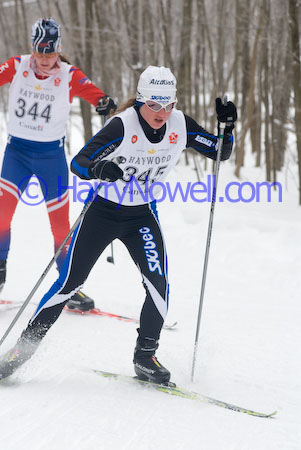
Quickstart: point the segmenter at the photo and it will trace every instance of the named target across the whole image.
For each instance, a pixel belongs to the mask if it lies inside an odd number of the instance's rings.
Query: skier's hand
[[[90,165],[89,170],[89,171],[91,178],[96,178],[110,182],[114,182],[117,180],[122,178],[124,173],[122,169],[115,163],[111,161],[107,160],[102,160],[95,163],[95,162]]]
[[[226,122],[226,126],[231,128],[232,130],[234,127],[234,123],[237,119],[237,110],[235,104],[230,101],[227,102],[227,105],[224,105],[221,99],[222,98],[216,98],[216,108],[217,118],[219,122]]]
[[[114,113],[115,112],[117,108],[117,106],[113,99],[107,95],[103,96],[105,97],[100,98],[98,105],[96,107],[96,112],[100,115],[108,116],[111,112],[112,109]]]

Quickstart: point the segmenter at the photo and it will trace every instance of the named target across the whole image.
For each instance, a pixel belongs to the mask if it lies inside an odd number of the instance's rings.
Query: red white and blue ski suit
[[[99,99],[105,95],[103,91],[96,87],[81,70],[65,62],[61,63],[60,71],[54,75],[43,77],[36,75],[30,64],[30,55],[23,55],[11,58],[0,66],[0,86],[10,82],[8,112],[9,112],[7,144],[3,160],[0,182],[0,260],[6,260],[10,246],[11,222],[18,202],[22,194],[25,202],[32,205],[26,198],[28,195],[30,200],[29,182],[33,175],[36,179],[32,182],[40,184],[46,205],[54,240],[55,252],[69,231],[68,167],[66,161],[64,149],[65,127],[71,107],[72,100],[76,96],[84,99],[94,106],[98,104]],[[59,270],[66,255],[66,249],[61,254],[57,262]]]

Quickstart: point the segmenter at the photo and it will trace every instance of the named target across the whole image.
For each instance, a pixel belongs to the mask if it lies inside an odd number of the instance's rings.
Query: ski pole
[[[54,256],[49,263],[37,282],[29,294],[18,312],[7,329],[0,341],[0,347],[10,332],[25,309],[35,293],[48,273],[52,266],[59,256],[63,248],[84,216],[91,205],[98,191],[101,187],[102,183],[100,183],[93,192],[92,197],[85,205],[81,213],[75,222],[67,235],[64,240],[61,244]]]
[[[191,381],[195,380],[194,379],[194,374],[197,355],[198,342],[199,336],[200,326],[202,311],[204,296],[208,263],[210,247],[212,230],[213,224],[214,212],[216,200],[217,185],[218,179],[219,169],[224,136],[224,131],[226,124],[219,122],[219,129],[218,144],[217,155],[214,173],[214,181],[213,186],[211,206],[209,220],[207,235],[206,248],[203,269],[202,281],[197,323],[193,357],[192,364]],[[227,96],[224,96],[223,102],[226,107],[227,104]]]

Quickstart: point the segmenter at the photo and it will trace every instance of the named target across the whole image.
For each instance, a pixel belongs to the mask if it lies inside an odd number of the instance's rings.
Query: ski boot
[[[21,337],[18,340],[15,346],[6,353],[0,360],[0,380],[6,378],[11,375],[22,365],[28,360],[29,360],[36,350],[39,344],[39,341],[35,342],[31,341]]]
[[[0,260],[0,292],[1,292],[5,283],[6,279],[6,260]]]
[[[79,291],[73,295],[68,301],[66,305],[67,308],[72,310],[76,309],[85,312],[87,312],[94,308],[95,306],[94,302],[90,297],[86,296],[83,292]]]
[[[155,353],[159,345],[155,339],[151,338],[142,338],[139,336],[135,347],[133,363],[134,363],[134,369],[138,379],[158,384],[168,385],[171,375],[169,371],[159,362],[155,356]]]

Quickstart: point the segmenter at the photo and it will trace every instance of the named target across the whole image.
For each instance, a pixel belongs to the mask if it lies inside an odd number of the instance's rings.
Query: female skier
[[[0,184],[0,293],[6,280],[6,265],[10,244],[10,232],[11,222],[18,202],[23,192],[27,190],[31,176],[35,175],[40,184],[46,204],[53,236],[55,253],[69,232],[69,222],[68,169],[64,151],[65,127],[71,107],[72,100],[76,96],[83,98],[96,107],[98,114],[107,115],[111,109],[117,109],[114,101],[92,83],[81,70],[63,61],[60,55],[61,49],[61,38],[60,25],[51,19],[38,19],[32,27],[32,54],[13,57],[0,66],[0,86],[10,82],[8,109],[9,113],[8,130],[8,139],[3,161]],[[85,310],[94,308],[93,300],[81,293],[76,293],[67,305]],[[67,245],[57,260],[57,266],[60,271],[67,252]]]
[[[107,245],[117,238],[123,242],[141,273],[146,296],[141,312],[138,336],[134,353],[134,370],[139,378],[165,384],[170,380],[170,373],[158,360],[155,355],[168,306],[167,260],[165,247],[156,209],[156,191],[179,159],[183,148],[192,148],[212,159],[216,159],[217,153],[216,147],[217,137],[209,133],[188,116],[176,108],[176,80],[169,68],[150,66],[141,74],[138,84],[136,98],[130,99],[122,112],[118,112],[75,157],[71,164],[71,170],[83,179],[98,179],[107,181],[100,190],[75,232],[62,270],[58,279],[44,296],[29,323],[16,344],[0,361],[0,378],[9,376],[33,354],[41,340],[58,317],[67,301],[83,284],[93,266]],[[237,115],[235,106],[231,101],[224,105],[218,97],[216,104],[218,122],[226,122],[221,160],[229,159],[233,145],[232,132]]]

